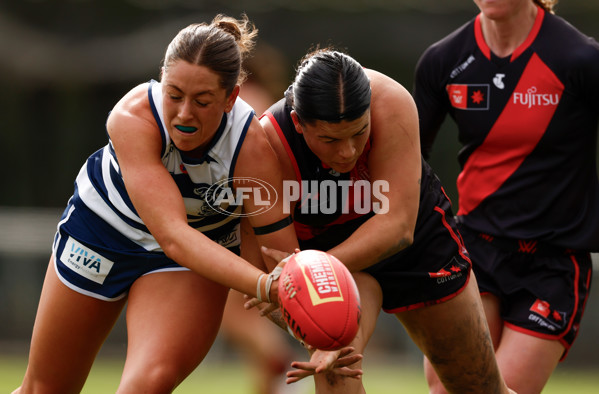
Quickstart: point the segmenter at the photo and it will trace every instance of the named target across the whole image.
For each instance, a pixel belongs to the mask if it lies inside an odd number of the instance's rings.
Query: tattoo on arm
[[[378,261],[380,261],[394,255],[395,254],[402,250],[411,245],[410,241],[407,239],[403,238],[389,248],[383,253],[380,255]]]
[[[282,315],[281,311],[277,309],[269,313],[267,316],[270,320],[278,326],[285,331],[287,331],[287,325]]]

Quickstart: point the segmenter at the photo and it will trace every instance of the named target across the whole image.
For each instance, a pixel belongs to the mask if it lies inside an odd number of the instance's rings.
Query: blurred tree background
[[[0,326],[0,352],[16,339],[25,341],[29,339],[56,221],[72,192],[75,177],[85,159],[107,142],[104,124],[111,107],[134,85],[159,77],[160,65],[167,45],[180,29],[194,22],[210,22],[218,12],[237,17],[245,12],[260,30],[258,44],[267,44],[279,51],[287,63],[287,83],[291,80],[296,63],[313,45],[333,45],[348,52],[365,66],[386,73],[411,90],[415,64],[426,47],[475,16],[478,10],[472,0],[119,0],[0,0],[0,108],[2,153],[0,161],[0,319],[11,322]],[[457,139],[453,124],[446,122],[437,142],[431,163],[443,181],[452,200],[457,203],[455,191]],[[556,11],[587,35],[599,38],[599,0],[561,0]],[[597,342],[590,337],[599,326],[599,299],[593,292],[582,329],[581,340],[573,350],[574,359],[599,364]],[[384,346],[400,345],[401,339],[387,340]],[[387,330],[397,333],[399,325]]]
[[[240,0],[236,1],[194,0],[2,0],[0,4],[0,77],[3,93],[0,97],[3,151],[0,160],[2,192],[0,196],[0,205],[55,207],[63,206],[71,193],[74,177],[87,156],[106,143],[104,122],[108,113],[119,98],[135,84],[158,78],[161,61],[166,47],[177,31],[190,23],[211,20],[218,12],[237,17],[244,11],[260,30],[258,43],[267,43],[281,51],[289,62],[289,79],[297,62],[314,44],[333,45],[346,50],[364,65],[384,72],[411,89],[414,67],[419,56],[426,47],[475,15],[477,8],[471,0]],[[564,0],[558,5],[557,12],[588,35],[599,37],[599,1]],[[453,185],[457,168],[455,157],[455,133],[440,133],[444,140],[437,144],[434,163],[453,198]]]

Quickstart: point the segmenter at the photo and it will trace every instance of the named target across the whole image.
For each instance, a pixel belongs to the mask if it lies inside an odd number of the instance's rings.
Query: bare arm
[[[388,211],[376,215],[367,221],[346,240],[328,251],[341,260],[352,271],[359,271],[403,249],[412,244],[419,205],[420,189],[421,165],[417,110],[409,92],[398,83],[380,73],[370,70],[366,70],[371,80],[372,92],[371,115],[371,150],[369,156],[369,168],[372,185],[377,181],[390,187],[384,194],[388,201],[378,200],[382,208],[386,207]],[[261,122],[279,159],[284,179],[295,179],[294,170],[274,127],[267,117],[262,117]]]
[[[161,162],[161,137],[150,110],[146,91],[148,85],[141,85],[135,88],[116,105],[107,122],[108,131],[115,149],[128,193],[140,217],[162,248],[166,255],[178,263],[208,278],[224,285],[252,295],[256,295],[256,283],[261,271],[225,248],[219,245],[188,225],[183,199],[178,188],[170,175]]]
[[[372,185],[376,181],[388,182],[389,191],[383,194],[388,198],[388,212],[377,214],[362,225],[346,240],[329,251],[341,260],[352,271],[358,271],[378,262],[382,259],[392,255],[412,244],[419,205],[421,173],[421,158],[419,138],[417,109],[408,91],[395,81],[373,70],[366,70],[371,80],[372,91],[371,114],[371,135],[372,145],[368,162]],[[378,200],[384,205],[386,201]]]
[[[276,191],[277,197],[262,195],[261,201],[269,200],[268,210],[258,204],[261,202],[251,198],[244,201],[245,212],[256,212],[262,208],[261,214],[247,216],[252,227],[262,227],[282,223],[280,229],[255,236],[259,246],[264,246],[291,253],[298,247],[298,243],[293,224],[290,222],[285,226],[285,219],[289,217],[289,212],[285,213],[283,199],[283,174],[280,164],[273,148],[269,143],[264,130],[258,120],[254,119],[251,125],[241,150],[235,172],[235,177],[246,178],[256,178],[263,184],[269,185]],[[269,272],[280,262],[269,258],[265,262]]]

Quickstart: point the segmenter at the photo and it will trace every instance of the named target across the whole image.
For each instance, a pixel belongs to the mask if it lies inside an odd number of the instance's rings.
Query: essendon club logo
[[[454,256],[451,261],[447,264],[440,270],[436,272],[429,272],[429,277],[435,279],[438,284],[442,284],[453,280],[461,277],[469,270],[469,265],[464,262],[460,261]]]
[[[456,108],[467,110],[489,110],[489,84],[449,84],[447,87],[447,91],[451,105]]]
[[[532,304],[529,310],[535,314],[529,316],[529,320],[533,320],[538,324],[552,330],[554,329],[551,327],[562,328],[566,325],[566,313],[552,309],[550,304],[546,301],[538,299]]]

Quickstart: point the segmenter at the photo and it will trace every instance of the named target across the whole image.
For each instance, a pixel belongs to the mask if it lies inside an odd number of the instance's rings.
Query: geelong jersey
[[[417,65],[414,95],[419,112],[423,154],[427,158],[435,137],[447,112],[455,121],[459,130],[459,139],[463,146],[458,155],[461,170],[457,182],[459,197],[459,215],[466,226],[488,234],[519,239],[536,239],[562,247],[599,252],[599,184],[596,167],[597,131],[599,116],[599,46],[596,41],[582,34],[562,19],[539,8],[534,26],[525,42],[508,58],[499,58],[492,53],[484,40],[479,16],[427,49]]]
[[[173,144],[165,127],[162,109],[162,85],[155,81],[151,81],[148,86],[148,98],[163,141],[162,148],[162,162],[178,186],[185,204],[189,224],[223,246],[230,248],[239,245],[239,216],[242,207],[238,205],[214,209],[213,196],[218,195],[210,188],[214,185],[231,187],[229,182],[233,175],[237,157],[254,113],[250,106],[238,98],[232,110],[224,116],[210,147],[200,160],[188,157]],[[105,147],[92,154],[80,171],[76,179],[76,192],[73,197],[73,205],[83,204],[103,220],[124,236],[148,251],[161,251],[160,247],[138,215],[127,193],[116,156],[111,141]]]

